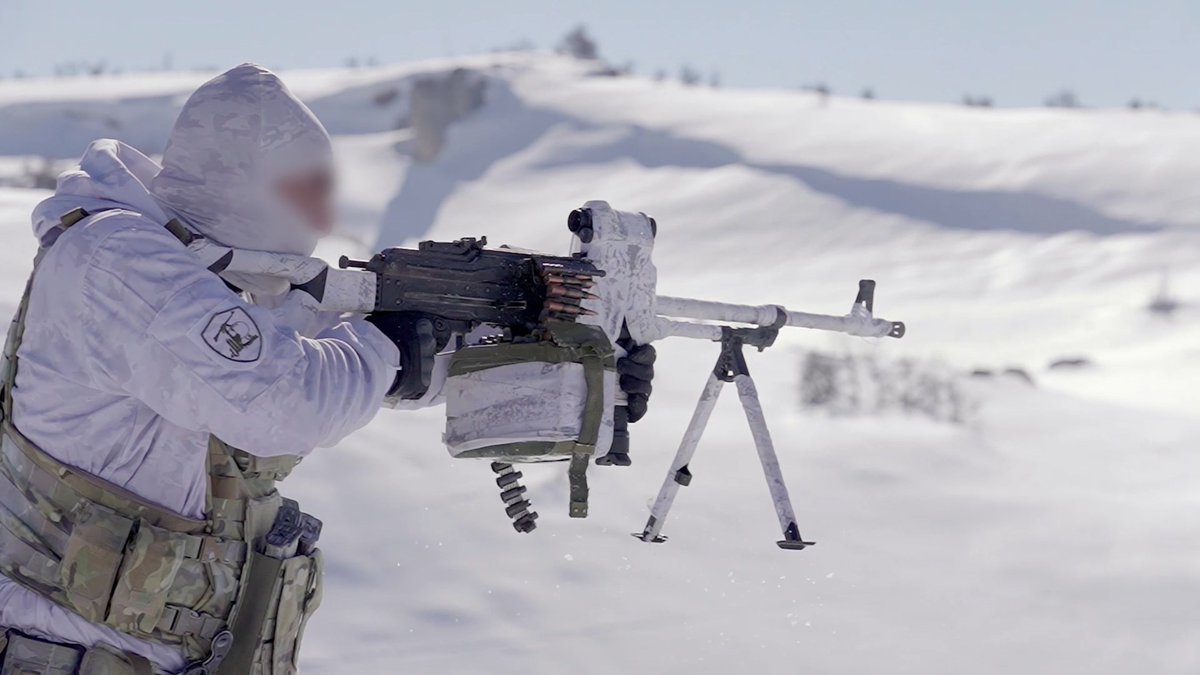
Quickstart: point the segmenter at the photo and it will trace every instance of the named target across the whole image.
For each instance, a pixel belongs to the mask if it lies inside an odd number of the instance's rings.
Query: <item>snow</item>
[[[324,521],[329,570],[325,606],[310,625],[304,652],[305,673],[851,673],[1195,673],[1200,667],[1200,520],[1200,453],[1200,322],[1194,290],[1200,282],[1199,117],[1191,113],[984,109],[818,97],[800,92],[715,90],[625,78],[587,77],[588,65],[544,55],[501,55],[366,69],[283,73],[334,132],[343,172],[342,235],[321,250],[326,255],[473,235],[554,253],[566,250],[566,212],[593,197],[653,215],[660,224],[655,256],[662,293],[838,314],[849,308],[859,277],[878,279],[877,313],[909,324],[904,340],[872,341],[791,330],[769,352],[749,356],[805,537],[820,542],[804,552],[780,551],[770,501],[736,397],[725,394],[664,530],[670,542],[648,546],[627,535],[640,530],[716,353],[714,344],[664,341],[650,416],[635,426],[634,467],[592,470],[592,513],[586,522],[566,518],[566,479],[559,467],[526,470],[541,527],[529,537],[511,532],[486,465],[450,459],[441,445],[439,411],[387,412],[336,448],[318,452],[288,481],[291,492]],[[73,157],[95,136],[116,136],[158,153],[181,98],[210,74],[182,73],[92,79],[0,81],[0,186],[31,156]],[[1036,388],[1006,377],[964,382],[982,406],[970,423],[958,426],[894,414],[836,419],[799,407],[798,372],[806,349],[931,358],[957,369],[1022,367],[1033,375]],[[448,143],[436,161],[416,165],[403,154],[410,132],[396,129],[413,78],[460,66],[490,75],[485,106],[450,128]],[[42,191],[0,187],[0,308],[15,309],[33,251],[26,215]],[[1165,271],[1185,304],[1172,320],[1144,312]],[[1091,368],[1048,371],[1049,361],[1085,355]]]

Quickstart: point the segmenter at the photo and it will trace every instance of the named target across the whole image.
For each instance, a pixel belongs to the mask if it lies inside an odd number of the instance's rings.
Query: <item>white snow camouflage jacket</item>
[[[309,254],[312,244],[286,234],[288,214],[278,205],[256,199],[278,168],[327,161],[329,140],[320,124],[267,70],[243,65],[202,87],[185,106],[164,157],[165,170],[131,147],[109,139],[92,143],[76,169],[60,176],[56,194],[39,205],[33,215],[35,235],[41,238],[70,210],[79,206],[96,215],[67,230],[53,245],[36,272],[19,361],[13,418],[20,431],[52,456],[185,516],[202,518],[205,506],[207,441],[210,434],[261,456],[308,453],[316,447],[330,446],[375,416],[400,360],[395,344],[362,319],[298,323],[290,297],[269,307],[247,303],[204,267],[162,225],[178,215],[187,226],[228,246]],[[167,673],[183,667],[183,655],[171,648],[140,641],[86,621],[0,576],[0,624],[35,635],[89,646],[101,641],[146,656]]]

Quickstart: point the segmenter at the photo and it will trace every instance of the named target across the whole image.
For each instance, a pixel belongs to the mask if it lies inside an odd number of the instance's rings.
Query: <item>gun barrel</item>
[[[720,339],[720,327],[709,324],[696,324],[677,319],[768,326],[788,326],[844,333],[864,337],[901,337],[905,331],[902,323],[874,317],[865,304],[856,302],[849,314],[838,316],[793,311],[777,305],[743,305],[658,295],[656,299],[656,311],[659,316],[659,330],[662,335],[706,339]]]
[[[656,311],[661,316],[699,320],[767,326],[775,324],[779,316],[780,307],[773,305],[742,305],[659,295],[656,299]]]

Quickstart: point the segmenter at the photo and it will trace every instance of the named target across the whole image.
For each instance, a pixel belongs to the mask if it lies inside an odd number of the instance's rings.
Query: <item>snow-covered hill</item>
[[[449,460],[439,443],[439,412],[387,413],[336,448],[312,456],[290,482],[305,506],[325,519],[330,589],[305,646],[308,673],[921,673],[1195,673],[1200,667],[1200,395],[1200,311],[1195,290],[1200,283],[1200,116],[1186,113],[977,109],[830,98],[795,92],[711,90],[629,78],[593,77],[587,64],[540,55],[505,55],[369,69],[283,73],[334,133],[344,171],[343,235],[326,252],[485,234],[494,241],[561,252],[567,211],[594,197],[654,215],[660,225],[656,253],[661,292],[840,313],[850,304],[859,277],[879,280],[877,311],[910,325],[906,339],[875,342],[794,331],[752,362],[806,535],[821,543],[801,553],[778,551],[770,506],[741,412],[732,400],[719,407],[667,529],[671,542],[651,547],[626,536],[641,526],[715,353],[713,345],[664,341],[651,416],[636,426],[635,467],[594,471],[592,518],[569,522],[560,469],[528,470],[542,527],[529,537],[509,530],[486,466]],[[180,102],[207,74],[163,74],[79,80],[0,82],[0,184],[15,184],[32,158],[69,159],[96,136],[114,136],[158,153]],[[799,407],[799,370],[807,349],[936,360],[955,370],[1020,368],[1034,376],[1036,388],[1012,377],[966,380],[959,385],[981,406],[965,425],[892,414],[837,418]],[[460,68],[487,78],[483,106],[450,125],[445,146],[432,162],[412,161],[411,101],[414,82]],[[33,251],[25,217],[43,191],[0,186],[0,310],[14,308]],[[1165,273],[1185,304],[1171,319],[1144,309]],[[1083,356],[1089,368],[1046,370],[1052,359]]]

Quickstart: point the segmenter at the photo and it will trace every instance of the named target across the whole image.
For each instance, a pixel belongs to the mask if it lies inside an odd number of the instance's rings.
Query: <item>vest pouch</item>
[[[118,630],[136,635],[150,636],[162,617],[170,590],[184,560],[189,539],[188,535],[171,532],[151,525],[145,521],[140,521],[135,535],[127,550],[116,581],[106,623]]]
[[[310,556],[298,556],[285,561],[281,568],[277,604],[274,612],[275,622],[268,621],[264,627],[264,647],[260,657],[263,663],[263,673],[271,675],[292,675],[297,672],[300,643],[308,620],[321,604],[321,580],[323,573],[323,561],[321,552],[317,550]]]
[[[82,675],[153,675],[153,667],[149,661],[139,655],[127,652],[119,652],[101,643],[99,643],[84,653],[78,672]]]
[[[320,605],[323,564],[321,552],[317,550],[311,555],[302,555],[282,560],[255,553],[254,574],[270,574],[260,578],[261,583],[250,590],[255,596],[246,599],[256,614],[262,608],[261,621],[241,628],[247,631],[258,631],[258,639],[237,641],[224,663],[229,672],[245,672],[254,675],[296,675],[300,641],[308,620]],[[239,627],[235,625],[235,635]]]
[[[0,675],[76,675],[80,662],[84,650],[78,647],[37,639],[10,629],[0,641],[6,644],[0,645]]]
[[[309,587],[307,591],[298,633],[295,640],[295,646],[293,654],[293,662],[297,661],[301,642],[308,622],[322,604],[323,598],[323,582],[325,571],[323,556],[322,552],[317,548],[311,556],[313,570],[309,580]]]
[[[154,675],[153,665],[145,658],[136,654],[116,650],[101,643],[87,649],[69,644],[46,641],[30,637],[17,632],[0,630],[0,675]]]
[[[94,502],[81,501],[72,512],[73,527],[64,553],[60,570],[62,584],[69,601],[77,613],[90,622],[101,622],[105,620],[116,579],[123,560],[126,546],[134,527],[134,521]]]

